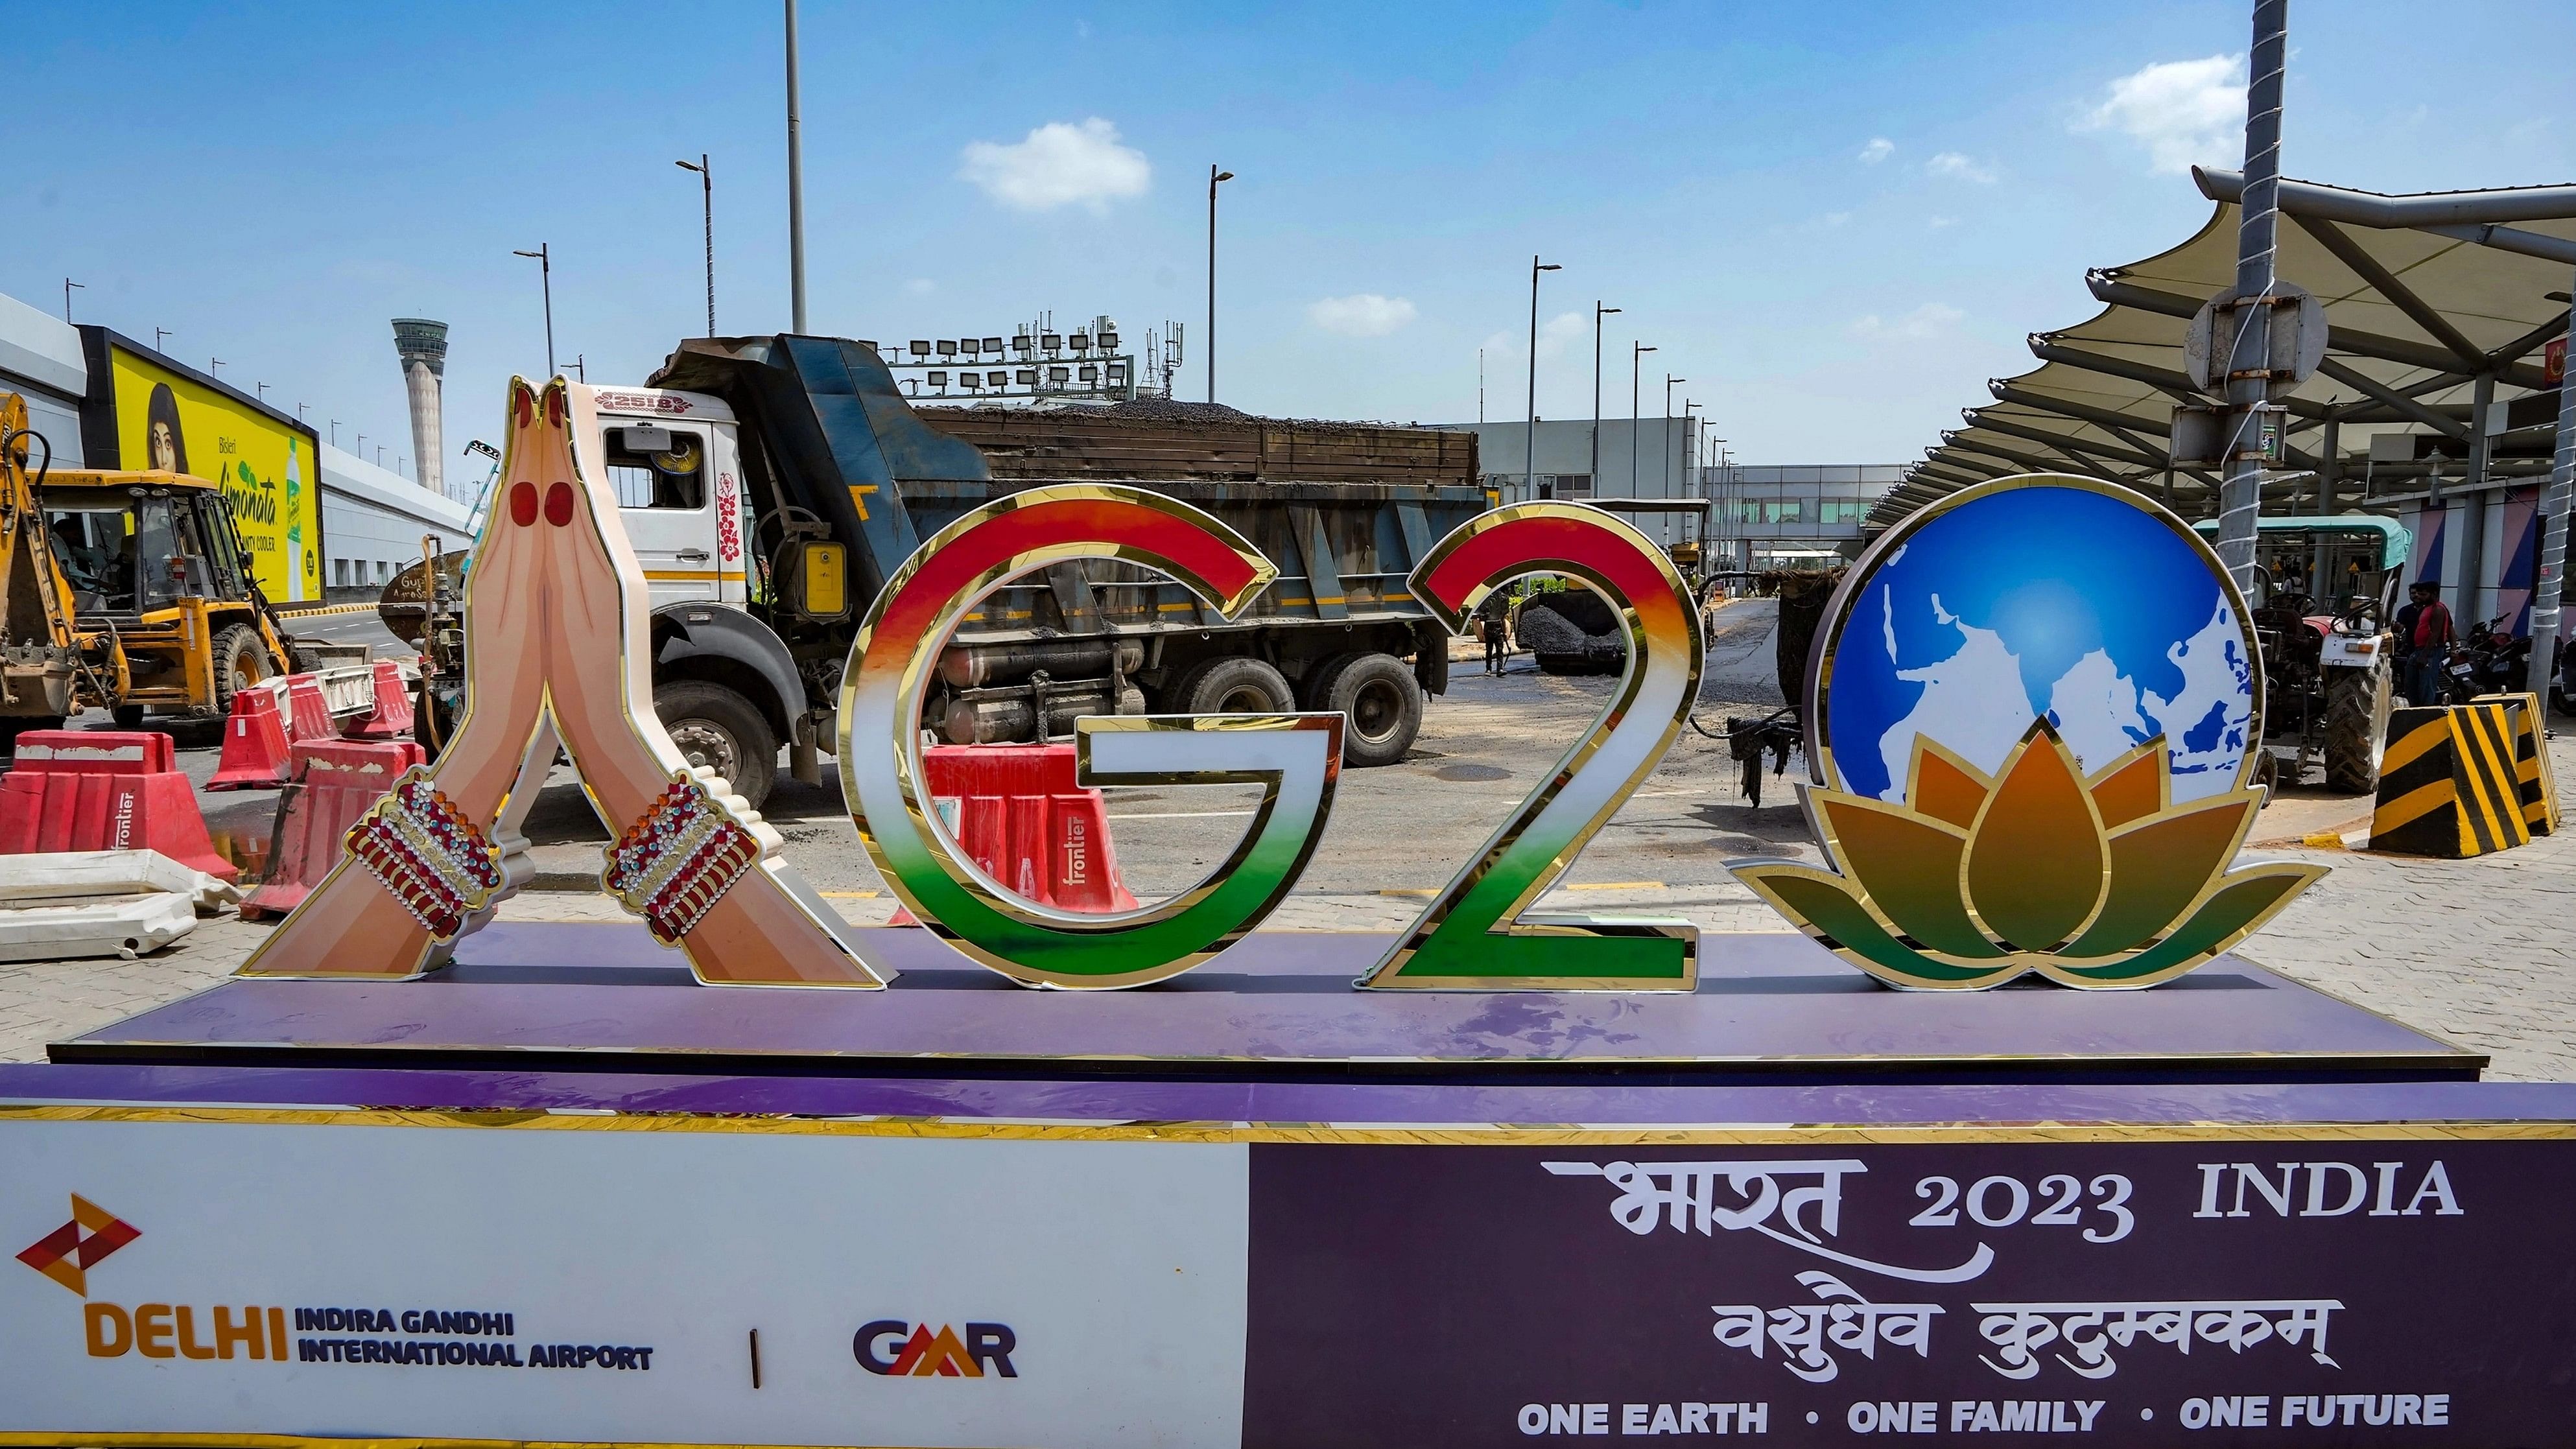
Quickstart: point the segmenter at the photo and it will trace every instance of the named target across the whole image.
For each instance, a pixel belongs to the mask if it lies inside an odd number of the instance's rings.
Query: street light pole
[[[540,260],[542,282],[549,377],[556,375],[555,353],[551,314],[550,262],[550,244],[541,242],[540,248],[534,251],[514,249],[514,255]]]
[[[1593,410],[1590,446],[1591,485],[1597,497],[1600,491],[1598,472],[1598,434],[1600,418],[1602,363],[1602,318],[1619,312],[1623,309],[1607,308],[1596,299],[1596,341]]]
[[[1696,406],[1695,402],[1686,398],[1683,412],[1686,458],[1683,469],[1685,486],[1695,492],[1691,480],[1697,469],[1699,456],[1698,438],[1692,416]],[[1682,493],[1674,492],[1668,485],[1667,496],[1678,498],[1686,496]],[[1690,531],[1686,525],[1682,531],[1686,533]]]
[[[1667,489],[1665,496],[1670,496],[1672,453],[1669,445],[1670,401],[1673,385],[1687,380],[1666,373],[1663,411],[1663,415],[1659,420],[1659,451],[1662,455],[1663,486]]]
[[[1640,420],[1640,388],[1642,353],[1658,348],[1636,343],[1632,350],[1632,413],[1630,447],[1632,471],[1630,497],[1636,496],[1638,476],[1638,463]]]
[[[801,335],[807,332],[807,300],[801,174],[801,132],[799,91],[799,55],[796,0],[784,0],[785,62],[785,90],[787,121],[788,212],[791,277],[791,328]]]
[[[715,303],[715,284],[712,223],[712,183],[711,164],[707,153],[702,153],[700,161],[694,164],[681,159],[674,163],[680,168],[701,175],[704,218],[704,248],[705,252],[707,337],[716,336]]]
[[[1234,174],[1211,163],[1209,168],[1208,201],[1207,323],[1205,340],[1202,345],[1207,365],[1207,401],[1212,404],[1216,401],[1215,374],[1214,324],[1216,300],[1216,236],[1217,194],[1219,183],[1233,179]]]
[[[1561,270],[1560,264],[1543,264],[1539,256],[1533,255],[1531,276],[1531,295],[1525,443],[1525,471],[1524,502],[1535,497],[1535,354],[1540,273],[1544,271]]]

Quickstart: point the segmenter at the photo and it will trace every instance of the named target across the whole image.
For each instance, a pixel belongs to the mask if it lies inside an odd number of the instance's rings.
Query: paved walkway
[[[2493,1057],[2496,1080],[2576,1080],[2576,829],[2497,856],[2455,863],[2350,851],[2264,851],[2329,863],[2335,871],[2248,944],[2244,954],[2313,985]],[[211,985],[229,973],[269,928],[228,918],[210,921],[150,959],[0,965],[0,1060],[41,1060],[45,1046]],[[1550,905],[1645,910],[1688,917],[1712,933],[1780,930],[1778,919],[1732,879],[1694,884],[1609,883],[1558,891]],[[1382,893],[1299,893],[1264,928],[1282,930],[1393,930],[1411,921],[1423,906],[1423,891]],[[624,920],[608,897],[532,891],[503,905],[503,920]],[[882,890],[827,890],[835,907],[856,924],[882,924],[896,905]],[[2551,742],[2559,778],[2576,780],[2576,733]]]

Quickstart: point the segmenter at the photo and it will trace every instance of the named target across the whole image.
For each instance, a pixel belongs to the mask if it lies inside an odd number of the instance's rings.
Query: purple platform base
[[[971,965],[917,929],[873,933],[904,974],[887,992],[721,989],[696,985],[675,953],[655,947],[640,926],[496,925],[466,942],[454,967],[417,982],[235,980],[51,1049],[58,1064],[501,1068],[520,1071],[1196,1082],[1432,1082],[1476,1085],[2085,1082],[2473,1081],[2486,1059],[2232,956],[2149,992],[2087,993],[2041,985],[1980,993],[1891,992],[1795,933],[1711,936],[1696,994],[1356,992],[1350,981],[1384,946],[1383,936],[1301,933],[1256,936],[1221,964],[1151,989],[1107,993],[1031,992]]]
[[[906,974],[887,992],[706,989],[634,927],[530,925],[484,931],[449,971],[409,984],[233,980],[0,1070],[0,1248],[76,1240],[84,1203],[140,1235],[85,1258],[80,1298],[17,1267],[0,1297],[0,1437],[30,1449],[152,1449],[183,1442],[679,1444],[1198,1444],[1278,1449],[1517,1445],[1538,1436],[1742,1432],[1776,1445],[1852,1445],[1873,1432],[2082,1431],[2095,1449],[2168,1449],[2201,1427],[2209,1443],[2457,1449],[2576,1447],[2576,1257],[2560,1224],[2576,1191],[2576,1086],[2477,1082],[2485,1059],[2232,957],[2151,992],[1893,993],[1791,934],[1712,937],[1696,994],[1370,994],[1349,989],[1382,937],[1258,936],[1220,969],[1125,993],[1029,992],[969,966],[919,930],[878,934]],[[186,1333],[238,1304],[275,1317],[276,1356],[220,1359]],[[339,1321],[368,1304],[473,1306],[470,1343],[438,1312]],[[993,1373],[887,1357],[946,1334]]]

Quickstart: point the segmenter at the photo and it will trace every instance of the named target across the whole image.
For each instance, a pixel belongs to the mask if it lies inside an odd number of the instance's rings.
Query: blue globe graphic
[[[2255,680],[2233,594],[2206,554],[2148,505],[2069,484],[2038,483],[1965,498],[1926,520],[1868,565],[1846,594],[1847,610],[1824,625],[1838,630],[1818,729],[1831,781],[1849,794],[1902,801],[1916,737],[1928,737],[1992,774],[2036,717],[2047,717],[2089,773],[2160,734],[2166,741],[2175,804],[2235,789],[2251,758]]]

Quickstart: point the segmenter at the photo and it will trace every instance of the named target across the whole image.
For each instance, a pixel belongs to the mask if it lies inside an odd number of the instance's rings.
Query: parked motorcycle
[[[2479,696],[2520,690],[2526,678],[2531,640],[2508,632],[2509,615],[2473,624],[2465,638],[2453,646],[2443,671],[2444,698],[2447,703],[2466,703]]]

